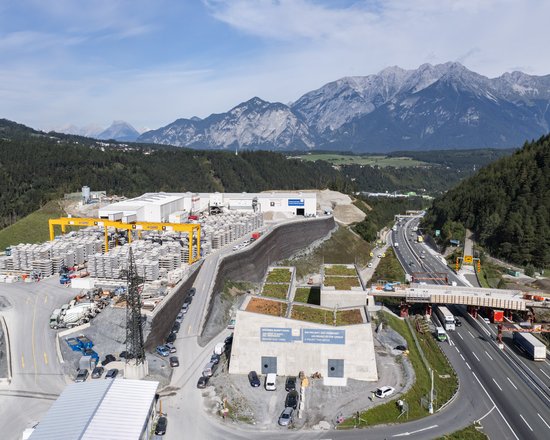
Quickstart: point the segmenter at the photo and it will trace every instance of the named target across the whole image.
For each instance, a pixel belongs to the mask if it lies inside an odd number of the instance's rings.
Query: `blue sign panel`
[[[334,344],[345,345],[345,330],[318,329],[303,329],[303,343],[322,344]]]
[[[261,342],[292,342],[292,328],[281,328],[261,327]]]
[[[304,199],[288,199],[288,206],[304,206],[305,202],[304,203]]]

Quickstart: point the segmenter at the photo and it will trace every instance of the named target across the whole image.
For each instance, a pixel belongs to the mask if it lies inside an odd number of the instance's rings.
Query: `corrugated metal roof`
[[[113,380],[94,380],[82,383],[70,384],[62,393],[39,424],[31,436],[29,440],[103,440],[113,438],[124,440],[135,440],[139,439],[158,386],[158,382],[121,379]]]

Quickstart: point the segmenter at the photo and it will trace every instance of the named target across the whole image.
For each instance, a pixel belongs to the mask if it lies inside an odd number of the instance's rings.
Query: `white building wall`
[[[344,377],[368,381],[374,381],[378,380],[372,331],[371,324],[365,324],[335,327],[242,311],[237,311],[229,373],[234,374],[246,374],[252,370],[262,373],[262,356],[271,356],[277,358],[277,375],[296,375],[302,370],[307,376],[319,371],[324,378],[328,377],[328,359],[344,359]],[[305,343],[300,338],[304,329],[341,330],[345,332],[345,344]],[[296,339],[291,342],[266,342],[261,339],[261,328],[276,328],[291,329],[293,335]]]

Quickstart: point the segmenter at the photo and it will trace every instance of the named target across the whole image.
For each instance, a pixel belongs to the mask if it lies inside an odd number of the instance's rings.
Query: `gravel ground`
[[[347,416],[384,402],[380,399],[370,400],[371,393],[379,386],[387,385],[395,387],[398,393],[408,390],[414,382],[414,372],[409,361],[393,348],[405,342],[402,337],[391,329],[384,328],[375,334],[375,347],[379,379],[376,383],[349,379],[346,387],[323,386],[323,379],[310,379],[310,384],[305,393],[305,409],[300,418],[295,418],[294,428],[319,429],[334,425],[336,417],[341,414]],[[262,386],[254,389],[250,386],[246,375],[228,375],[225,368],[220,368],[210,380],[210,387],[203,392],[205,409],[212,414],[219,415],[220,402],[225,398],[234,411],[234,418],[243,423],[252,425],[257,429],[287,429],[278,426],[277,420],[284,407],[284,402],[287,394],[284,388],[286,377],[278,376],[276,391],[266,391],[263,385],[265,377],[261,376]]]

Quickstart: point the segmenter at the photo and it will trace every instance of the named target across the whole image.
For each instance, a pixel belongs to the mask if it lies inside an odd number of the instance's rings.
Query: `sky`
[[[114,120],[125,120],[139,130],[159,128],[179,118],[201,117],[223,112],[255,96],[266,100],[288,103],[296,100],[302,95],[340,77],[373,74],[393,64],[411,70],[424,63],[460,62],[470,69],[490,77],[517,70],[536,75],[550,74],[550,33],[546,32],[550,1],[543,0],[0,0],[0,116],[42,130],[58,129],[72,124],[81,127],[91,124],[106,127]]]

